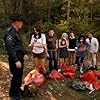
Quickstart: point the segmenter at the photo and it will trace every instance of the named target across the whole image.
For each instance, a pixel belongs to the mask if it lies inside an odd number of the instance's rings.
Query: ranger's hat
[[[13,15],[9,17],[10,20],[14,22],[17,21],[24,21],[24,20],[21,16],[15,15]]]

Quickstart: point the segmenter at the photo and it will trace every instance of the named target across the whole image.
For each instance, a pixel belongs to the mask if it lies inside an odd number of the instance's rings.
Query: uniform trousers
[[[21,62],[22,66],[21,68],[18,68],[16,67],[14,59],[10,58],[8,59],[9,61],[10,73],[11,71],[12,76],[10,88],[9,95],[10,97],[19,96],[20,88],[22,81],[23,69],[23,65],[24,61],[23,62],[23,57],[20,57],[19,61]]]

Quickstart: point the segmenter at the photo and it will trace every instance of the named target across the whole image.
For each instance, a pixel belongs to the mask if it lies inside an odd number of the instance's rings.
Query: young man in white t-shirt
[[[97,66],[96,65],[97,63],[96,58],[99,47],[99,43],[97,39],[98,38],[93,37],[93,33],[89,32],[88,34],[88,38],[86,40],[88,50],[89,54],[89,58],[88,56],[89,60],[88,58],[89,62],[89,65],[92,66],[97,70]]]

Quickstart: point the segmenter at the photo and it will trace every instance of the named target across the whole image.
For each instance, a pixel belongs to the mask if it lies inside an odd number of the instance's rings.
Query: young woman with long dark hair
[[[77,48],[76,59],[75,64],[77,64],[78,68],[79,68],[81,73],[83,73],[83,63],[86,51],[87,47],[86,49],[86,45],[85,36],[84,35],[80,35],[80,36],[77,42]]]
[[[36,70],[43,73],[44,75],[46,73],[45,60],[47,54],[48,56],[47,51],[46,39],[45,34],[42,34],[40,28],[41,27],[35,27],[35,30],[33,36],[32,34],[31,42],[29,46],[33,47],[32,54],[33,52],[33,63]]]

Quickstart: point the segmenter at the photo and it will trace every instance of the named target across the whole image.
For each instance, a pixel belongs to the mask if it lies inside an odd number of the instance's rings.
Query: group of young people
[[[40,27],[37,26],[33,28],[33,32],[32,33],[29,45],[30,48],[32,48],[33,58],[33,63],[35,70],[36,70],[41,73],[45,76],[47,75],[47,72],[51,72],[54,69],[58,71],[58,70],[66,60],[68,57],[68,59],[67,63],[70,65],[76,65],[82,68],[83,66],[84,57],[86,56],[86,52],[89,56],[87,57],[89,57],[88,61],[91,61],[90,66],[92,65],[93,67],[97,69],[96,62],[96,56],[99,48],[99,44],[97,39],[94,36],[93,38],[93,33],[89,32],[87,37],[86,39],[84,35],[80,35],[80,37],[78,38],[76,38],[74,33],[71,32],[69,36],[65,33],[62,33],[61,37],[62,38],[58,39],[54,30],[50,28],[46,35],[42,33]],[[24,19],[20,17],[22,16],[14,15],[9,18],[11,21],[11,27],[7,29],[5,33],[4,34],[4,41],[5,47],[7,51],[8,56],[9,68],[12,75],[10,87],[9,92],[9,96],[11,99],[12,100],[20,100],[20,88],[22,84],[22,78],[23,74],[24,62],[25,61],[28,59],[27,52],[23,45],[22,39],[20,33],[20,29],[22,28]],[[46,58],[48,58],[49,62],[49,68],[47,68],[46,63]],[[47,70],[48,69],[50,70]]]
[[[61,37],[62,38],[58,39],[56,34],[54,30],[50,28],[46,35],[42,33],[40,27],[37,27],[37,26],[33,28],[33,35],[31,35],[31,39],[30,42],[29,47],[32,47],[33,59],[33,63],[36,70],[41,73],[45,75],[48,73],[46,72],[50,72],[54,69],[57,70],[61,68],[64,62],[68,62],[66,63],[72,66],[73,65],[74,65],[78,68],[79,68],[81,73],[83,73],[83,64],[84,58],[87,54],[88,55],[88,59],[89,63],[88,63],[90,67],[93,66],[96,70],[97,68],[96,61],[96,57],[98,49],[99,49],[99,45],[98,41],[94,36],[93,38],[93,33],[89,32],[88,33],[88,37],[85,37],[83,34],[78,37],[80,38],[76,38],[74,33],[72,31],[68,37],[68,34],[66,33],[62,33]],[[48,58],[49,64],[47,68],[46,64],[47,66],[46,61]]]

